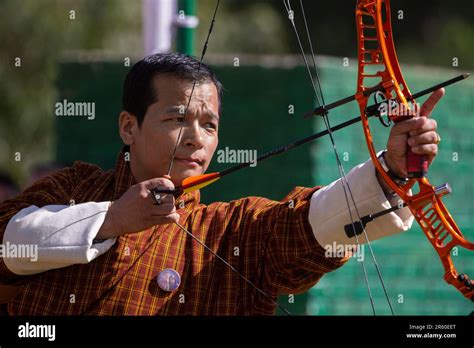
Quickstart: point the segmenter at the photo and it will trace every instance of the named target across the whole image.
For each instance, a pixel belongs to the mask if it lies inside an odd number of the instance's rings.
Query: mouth
[[[194,167],[198,167],[202,165],[203,161],[199,159],[190,157],[176,157],[175,160],[176,161],[183,164]]]

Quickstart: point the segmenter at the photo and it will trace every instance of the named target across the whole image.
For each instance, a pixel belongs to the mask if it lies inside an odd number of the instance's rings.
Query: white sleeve
[[[309,214],[309,220],[315,236],[319,244],[323,247],[334,245],[357,245],[356,236],[348,237],[345,232],[344,226],[351,223],[351,218],[348,212],[347,205],[341,180],[339,179],[315,192],[311,198]],[[353,168],[347,175],[347,179],[353,194],[361,218],[369,213],[377,213],[398,204],[399,197],[395,196],[389,202],[376,177],[376,171],[372,161],[368,161]],[[370,241],[408,230],[415,219],[408,208],[403,208],[373,220],[366,225],[366,231]],[[352,215],[354,221],[359,220],[348,192]],[[366,243],[365,236],[361,233],[358,237],[360,243]]]
[[[104,221],[110,202],[89,202],[71,206],[67,205],[49,205],[40,208],[34,205],[23,209],[10,219],[4,234],[3,243],[5,251],[3,257],[5,264],[10,271],[19,275],[31,275],[76,264],[82,264],[90,262],[110,249],[117,239],[111,238],[99,243],[93,243],[95,238]]]

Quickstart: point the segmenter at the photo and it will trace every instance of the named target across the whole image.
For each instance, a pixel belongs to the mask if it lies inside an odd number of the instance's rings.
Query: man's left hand
[[[420,110],[420,116],[396,123],[392,128],[389,137],[387,145],[387,151],[385,154],[385,159],[388,167],[395,175],[401,178],[405,178],[408,176],[406,162],[406,153],[407,155],[408,145],[415,154],[426,155],[429,163],[433,161],[438,152],[438,144],[441,139],[437,132],[437,122],[433,119],[429,118],[432,112],[445,93],[444,89],[437,90],[425,101]]]

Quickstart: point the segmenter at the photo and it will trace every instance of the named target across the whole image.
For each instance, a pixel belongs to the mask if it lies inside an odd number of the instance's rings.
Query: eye
[[[204,126],[209,129],[215,130],[217,129],[217,125],[215,123],[211,122],[206,122]]]
[[[174,116],[167,119],[166,121],[177,122],[175,123],[180,123],[184,122],[184,116],[180,115],[176,115],[178,116]]]

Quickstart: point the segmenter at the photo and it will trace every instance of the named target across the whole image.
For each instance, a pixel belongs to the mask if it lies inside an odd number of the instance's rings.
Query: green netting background
[[[313,101],[308,78],[303,67],[278,68],[247,64],[241,61],[241,66],[213,66],[226,89],[220,134],[219,148],[258,150],[259,154],[266,150],[323,129],[323,123],[316,118],[304,120],[301,114],[311,109]],[[121,145],[117,127],[120,104],[122,82],[128,68],[117,62],[63,62],[58,80],[59,100],[96,102],[96,119],[91,121],[83,117],[58,117],[56,124],[57,160],[67,164],[79,159],[98,164],[105,168],[112,168]],[[444,283],[441,265],[433,249],[419,228],[415,227],[407,233],[375,242],[373,247],[396,314],[469,314],[474,308],[455,289]],[[428,176],[434,184],[449,182],[455,191],[444,200],[463,231],[470,239],[474,239],[474,232],[471,227],[474,214],[472,199],[474,192],[471,182],[474,160],[472,135],[474,126],[474,81],[468,80],[450,88],[435,113],[443,139],[440,153]],[[338,177],[335,160],[328,139],[322,139],[283,155],[258,164],[255,168],[248,168],[213,185],[201,193],[204,202],[225,201],[251,195],[280,199],[295,186],[325,185]],[[320,283],[306,294],[280,298],[281,304],[295,314],[334,315],[372,314],[360,263],[352,259],[348,264],[337,271],[325,276]],[[322,59],[320,72],[326,103],[355,93],[356,65],[342,66],[342,59]],[[360,124],[334,134],[346,171],[369,158]],[[458,70],[445,70],[403,66],[410,88],[414,91],[460,74]],[[366,248],[366,264],[378,314],[389,314],[388,307]],[[357,105],[353,103],[332,112],[330,118],[333,125],[358,115]],[[459,269],[474,272],[472,256],[460,250],[454,258]],[[373,132],[380,149],[389,133],[376,120],[373,124]],[[228,167],[214,162],[211,171]]]

